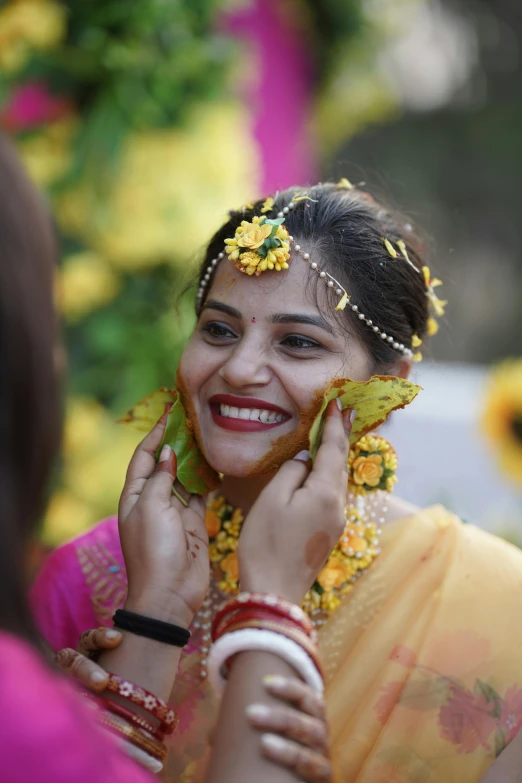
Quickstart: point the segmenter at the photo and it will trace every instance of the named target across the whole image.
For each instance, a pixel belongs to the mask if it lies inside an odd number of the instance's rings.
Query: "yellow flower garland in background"
[[[67,10],[64,4],[48,0],[19,0],[14,3],[7,3],[0,11],[0,69],[7,71],[15,71],[21,68],[29,58],[32,52],[49,50],[56,46],[64,36],[66,26]]]

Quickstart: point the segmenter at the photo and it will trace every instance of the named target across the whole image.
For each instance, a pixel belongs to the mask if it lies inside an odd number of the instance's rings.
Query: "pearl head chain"
[[[337,280],[325,270],[319,267],[318,263],[312,260],[310,253],[304,251],[301,245],[295,243],[293,237],[289,236],[289,240],[293,249],[309,264],[311,270],[318,275],[320,279],[324,281],[328,288],[334,289],[337,296],[347,295],[348,305],[356,316],[370,328],[384,341],[407,358],[413,358],[413,351],[402,343],[398,342],[394,337],[384,332],[368,318],[364,313],[360,312],[358,306],[350,301],[351,297]],[[197,311],[199,312],[204,293],[209,284],[216,267],[226,256],[224,252],[220,252],[209,264],[201,280],[196,299]],[[284,218],[295,205],[292,201],[289,206],[286,206],[276,214],[278,218]]]

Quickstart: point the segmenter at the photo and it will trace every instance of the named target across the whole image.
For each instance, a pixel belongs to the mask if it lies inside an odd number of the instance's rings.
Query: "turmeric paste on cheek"
[[[298,452],[309,448],[309,434],[312,424],[320,409],[326,388],[320,388],[314,394],[314,398],[310,406],[300,412],[299,423],[296,429],[290,433],[282,435],[275,439],[267,453],[259,460],[248,465],[246,476],[251,477],[259,476],[276,471],[286,461],[293,458]],[[197,415],[195,408],[186,387],[179,368],[176,379],[176,387],[187,416],[187,426],[192,433],[199,448],[206,458]]]
[[[247,466],[249,477],[258,476],[276,471],[285,461],[292,459],[295,455],[309,446],[309,434],[312,424],[320,409],[324,395],[325,389],[321,388],[315,392],[314,398],[310,406],[300,412],[299,423],[296,429],[290,433],[282,435],[274,440],[268,452],[259,460]]]
[[[175,387],[179,394],[187,419],[187,428],[192,434],[196,443],[200,450],[206,458],[203,446],[203,441],[201,437],[201,433],[199,423],[194,405],[190,396],[187,390],[179,368],[178,366]]]

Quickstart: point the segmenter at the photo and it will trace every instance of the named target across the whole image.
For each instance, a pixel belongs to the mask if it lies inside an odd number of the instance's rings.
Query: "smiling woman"
[[[408,223],[344,181],[287,191],[236,211],[210,241],[201,270],[197,300],[198,323],[183,353],[176,383],[198,444],[213,469],[223,475],[220,491],[208,501],[206,518],[213,575],[210,592],[192,624],[192,638],[183,656],[173,701],[181,720],[168,767],[171,778],[197,783],[203,780],[209,733],[215,724],[216,704],[205,678],[212,618],[229,593],[254,586],[260,574],[284,573],[287,584],[298,583],[297,558],[276,550],[261,558],[259,545],[245,545],[243,521],[272,477],[284,461],[307,447],[310,426],[329,383],[342,377],[364,382],[377,373],[407,377],[420,345],[437,328],[433,316],[444,312],[419,241]],[[517,550],[460,521],[440,506],[421,511],[377,489],[370,497],[347,497],[346,526],[338,543],[315,537],[306,547],[307,562],[324,563],[326,548],[332,551],[303,605],[319,630],[332,734],[332,757],[342,783],[477,781],[513,734],[511,702],[521,671],[514,653],[522,643],[521,624],[506,622],[507,612],[517,613],[522,557]],[[33,604],[43,634],[54,647],[74,646],[82,630],[109,620],[125,585],[125,568],[118,540],[116,518],[111,518],[53,554],[35,586]],[[350,457],[366,486],[377,486],[394,463],[393,449],[381,454],[362,439]],[[230,741],[223,724],[214,738],[217,743]],[[468,666],[470,648],[474,651],[473,666]]]

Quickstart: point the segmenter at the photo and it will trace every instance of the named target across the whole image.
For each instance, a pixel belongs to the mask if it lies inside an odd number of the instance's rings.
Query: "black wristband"
[[[137,635],[177,647],[185,647],[189,640],[191,635],[187,629],[159,620],[147,617],[130,611],[120,609],[115,612],[113,618],[114,626],[119,629],[129,631]]]

